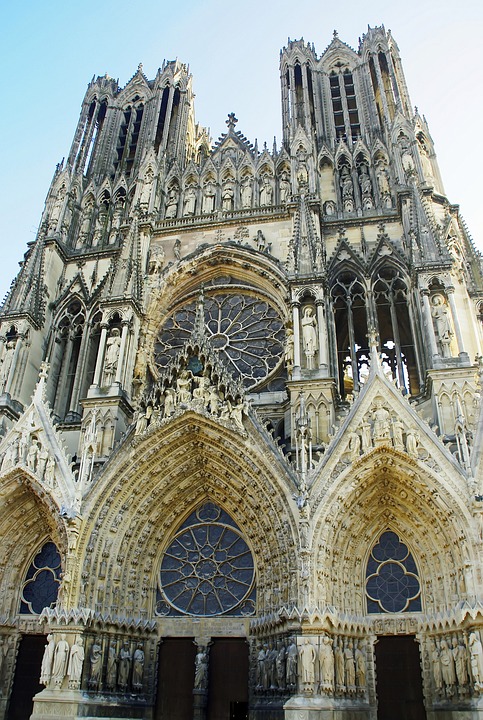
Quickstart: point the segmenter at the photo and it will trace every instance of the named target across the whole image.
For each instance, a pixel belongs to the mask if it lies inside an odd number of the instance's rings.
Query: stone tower
[[[289,41],[280,58],[283,138],[280,147],[258,149],[238,130],[235,114],[228,115],[226,131],[215,143],[195,120],[191,74],[184,63],[166,61],[151,81],[140,67],[124,88],[106,75],[89,83],[68,160],[56,167],[36,240],[30,245],[0,315],[0,718],[101,717],[164,720],[212,719],[307,720],[334,718],[479,717],[483,687],[482,614],[482,419],[481,415],[483,267],[457,207],[446,198],[427,121],[411,106],[397,46],[389,31],[370,27],[355,51],[335,35],[321,56],[304,40]]]

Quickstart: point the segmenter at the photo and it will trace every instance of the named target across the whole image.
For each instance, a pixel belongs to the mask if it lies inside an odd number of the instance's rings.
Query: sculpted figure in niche
[[[84,642],[82,637],[78,637],[72,646],[70,652],[67,673],[69,680],[69,689],[78,689],[80,685],[83,664],[85,655],[84,648]]]
[[[204,187],[203,192],[203,196],[202,213],[205,214],[212,213],[215,208],[215,200],[216,190],[214,185],[210,180]]]
[[[350,433],[350,436],[348,448],[350,456],[352,461],[355,461],[359,457],[360,453],[361,445],[361,441],[360,436],[356,433]]]
[[[234,204],[234,187],[232,181],[227,181],[224,185],[222,191],[222,209],[225,211],[229,211],[233,210]]]
[[[304,149],[300,147],[297,153],[297,167],[296,176],[299,193],[300,192],[306,191],[308,187],[308,181],[309,179],[306,159],[307,155]]]
[[[362,195],[362,204],[364,209],[370,209],[374,207],[372,196],[372,184],[368,173],[368,169],[366,165],[362,164],[360,168],[359,181],[360,186]]]
[[[7,341],[7,342],[3,357],[0,366],[0,391],[4,391],[8,378],[10,369],[12,364],[14,354],[16,345],[16,341],[12,340]]]
[[[374,427],[374,437],[377,439],[385,439],[390,437],[390,419],[389,412],[383,407],[381,399],[378,398],[373,415]]]
[[[109,646],[106,673],[106,686],[108,690],[114,690],[116,684],[117,668],[117,659],[116,646],[115,642],[111,642]]]
[[[444,298],[440,293],[432,297],[432,316],[435,330],[440,351],[443,357],[451,357],[451,351],[450,346],[453,335],[453,331],[451,325],[448,308]]]
[[[242,208],[250,208],[252,204],[252,197],[253,193],[252,188],[252,176],[247,175],[242,179],[241,186],[241,200]]]
[[[41,666],[40,683],[46,686],[48,686],[51,678],[55,647],[55,643],[53,634],[47,634],[47,644],[45,648]]]
[[[148,168],[145,175],[142,189],[140,198],[140,202],[141,206],[147,207],[149,204],[154,179],[154,175],[152,169]]]
[[[118,328],[113,328],[110,336],[107,341],[106,352],[104,364],[105,385],[110,385],[113,381],[118,364],[121,341],[120,332]]]
[[[198,652],[195,659],[195,671],[194,688],[205,690],[208,684],[208,657],[207,648],[203,646],[199,646]]]
[[[458,641],[457,637],[453,635],[452,642],[452,649],[455,665],[455,669],[459,687],[460,694],[464,694],[467,690],[468,680],[468,657],[466,648],[462,640]]]
[[[81,225],[79,235],[79,244],[83,245],[87,244],[88,236],[89,236],[94,208],[94,201],[92,197],[89,197],[86,203],[83,211]]]
[[[257,659],[257,684],[260,689],[265,687],[264,683],[265,679],[265,659],[266,655],[264,647],[260,644]]]
[[[345,670],[344,653],[342,647],[342,642],[340,639],[334,643],[335,674],[336,684],[337,689],[339,692],[345,690]]]
[[[186,369],[183,369],[177,379],[176,383],[177,387],[177,402],[180,403],[185,404],[190,402],[192,398],[191,386],[192,386],[190,375]]]
[[[408,454],[416,459],[419,457],[418,449],[419,443],[419,434],[415,429],[410,428],[407,432],[406,441],[406,449]]]
[[[297,672],[298,650],[296,645],[293,639],[292,639],[287,649],[286,664],[286,682],[287,686],[291,687],[295,687],[297,683]]]
[[[433,674],[433,677],[436,691],[439,695],[443,688],[443,683],[442,668],[440,658],[440,653],[437,641],[435,640],[431,654]]]
[[[285,674],[286,654],[286,650],[284,645],[279,641],[277,644],[277,653],[275,661],[276,671],[276,675],[277,687],[282,690],[285,686]]]
[[[172,388],[167,388],[165,392],[164,410],[163,415],[164,418],[168,417],[174,413],[175,407],[175,403],[176,399],[175,392]]]
[[[260,194],[260,206],[267,206],[272,205],[273,193],[273,189],[271,183],[270,176],[267,174],[265,174],[262,179],[262,184]]]
[[[284,353],[284,357],[288,375],[290,379],[294,364],[294,336],[292,327],[287,327],[286,332],[286,336]]]
[[[144,668],[145,656],[142,643],[138,643],[135,651],[133,657],[132,685],[134,690],[140,691],[142,689],[143,681]]]
[[[450,649],[446,640],[442,638],[440,645],[440,659],[443,683],[446,687],[446,692],[448,696],[452,696],[454,693],[454,687],[456,683],[456,677],[454,659],[451,649]]]
[[[319,658],[322,689],[328,691],[333,690],[334,684],[334,676],[335,670],[334,657],[332,648],[333,640],[325,634],[322,639],[322,643],[320,649],[320,654]]]
[[[345,676],[346,684],[347,688],[355,688],[355,662],[353,650],[353,643],[349,639],[344,650],[345,668]]]
[[[299,653],[301,668],[302,681],[304,685],[309,685],[314,683],[315,677],[315,668],[316,652],[314,647],[308,639],[305,639],[305,642],[301,645]]]
[[[153,247],[150,255],[148,271],[149,275],[158,275],[161,271],[164,265],[165,255],[164,250],[161,246]]]
[[[420,153],[421,161],[423,172],[425,178],[433,179],[433,175],[432,164],[430,159],[428,150],[425,142],[423,136],[418,136],[418,148]]]
[[[314,368],[314,364],[315,354],[317,350],[317,323],[314,315],[314,311],[312,307],[306,307],[302,319],[302,336],[303,348],[307,363],[307,368],[312,369]]]
[[[127,689],[131,664],[131,654],[129,646],[129,642],[125,640],[119,654],[118,667],[118,685],[121,690],[124,691]]]
[[[95,638],[90,650],[89,657],[89,665],[90,663],[88,683],[90,689],[98,689],[101,674],[102,666],[102,650],[100,638]]]
[[[324,213],[325,215],[330,216],[335,215],[336,211],[336,207],[335,203],[331,200],[329,200],[324,203],[323,207]]]
[[[385,162],[382,159],[378,161],[376,169],[376,178],[380,196],[381,197],[382,205],[385,207],[392,207],[392,202],[390,192],[390,188],[388,175]]]
[[[55,203],[54,201],[49,222],[49,232],[55,232],[56,228],[66,193],[66,188],[63,183],[56,195]]]
[[[55,648],[52,672],[52,679],[57,687],[61,686],[66,674],[69,654],[69,646],[65,634],[61,634],[60,639]]]
[[[37,465],[37,461],[39,450],[39,445],[37,439],[33,438],[31,444],[28,450],[27,457],[27,465],[29,469],[33,472],[35,472]]]
[[[183,212],[184,216],[192,216],[195,214],[196,204],[196,187],[193,185],[189,185],[185,191],[184,202],[184,207]]]
[[[177,212],[179,199],[179,190],[178,186],[174,185],[169,191],[167,200],[166,204],[165,219],[174,218],[177,216]]]
[[[483,689],[483,650],[482,645],[478,631],[474,631],[470,633],[469,640],[470,661],[472,674],[475,685],[479,690]]]
[[[356,685],[360,688],[364,688],[366,685],[366,659],[365,654],[363,648],[364,646],[363,641],[359,641],[359,644],[355,643],[355,649],[354,653],[355,661]]]
[[[280,203],[285,204],[289,201],[291,193],[291,185],[289,179],[288,173],[284,170],[281,174],[279,183],[280,191]]]
[[[354,209],[354,199],[353,186],[351,174],[349,169],[347,166],[343,166],[341,171],[340,182],[342,197],[343,208],[345,212],[352,212]]]

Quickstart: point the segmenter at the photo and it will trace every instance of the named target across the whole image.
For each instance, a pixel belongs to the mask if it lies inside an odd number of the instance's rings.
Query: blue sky
[[[408,0],[403,4],[377,0],[367,3],[348,0],[344,2],[249,0],[239,3],[217,0],[169,2],[113,0],[85,0],[81,3],[55,0],[3,3],[0,36],[2,108],[0,115],[0,132],[3,165],[0,182],[1,234],[0,298],[5,295],[29,241],[33,240],[56,163],[68,154],[85,90],[93,75],[109,74],[125,85],[142,61],[145,74],[152,79],[163,60],[178,58],[189,65],[194,78],[196,121],[210,128],[214,140],[224,131],[227,114],[233,111],[239,120],[237,128],[252,140],[272,144],[274,134],[280,143],[281,123],[279,80],[279,52],[289,38],[313,41],[319,56],[329,43],[336,28],[340,38],[355,49],[368,24],[390,27],[400,49],[411,100],[428,119],[449,201],[459,205],[477,246],[483,248],[483,220],[480,212],[483,158],[480,136],[483,114],[481,84],[483,10],[478,0],[464,0],[458,4],[444,0]]]

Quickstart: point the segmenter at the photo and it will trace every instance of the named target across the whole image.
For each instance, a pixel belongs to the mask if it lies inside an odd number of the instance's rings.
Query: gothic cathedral
[[[243,135],[232,112],[217,142],[195,120],[191,74],[181,61],[166,61],[152,81],[139,69],[123,88],[105,74],[89,83],[69,156],[56,168],[35,242],[30,244],[0,314],[0,719],[99,718],[141,720],[458,720],[483,718],[483,411],[483,264],[456,206],[447,200],[426,119],[411,107],[397,44],[382,26],[364,34],[356,51],[335,36],[320,57],[311,43],[289,40],[280,57],[283,138],[281,145],[259,147]]]

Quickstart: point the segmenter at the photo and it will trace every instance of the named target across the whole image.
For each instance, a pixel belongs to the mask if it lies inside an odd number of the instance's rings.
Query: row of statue
[[[205,371],[202,375],[194,375],[190,370],[182,369],[179,373],[173,387],[168,386],[159,397],[148,403],[146,407],[138,410],[135,421],[135,435],[142,434],[148,428],[173,415],[178,407],[191,407],[209,412],[213,416],[225,421],[231,421],[240,431],[244,432],[243,419],[243,414],[247,412],[247,404],[240,395],[230,400],[218,386],[212,383],[208,372]]]
[[[479,694],[483,691],[483,649],[479,634],[476,630],[471,632],[467,639],[462,633],[440,638],[433,638],[430,644],[430,656],[435,696],[439,699],[456,700],[465,698],[472,692]]]
[[[140,693],[143,687],[144,665],[145,661],[144,646],[141,642],[136,643],[133,652],[130,640],[123,640],[118,653],[116,640],[111,640],[104,649],[106,653],[104,683],[103,679],[104,657],[102,639],[96,636],[90,646],[87,657],[87,686],[90,691],[105,689],[111,692],[118,691],[124,693],[129,692]],[[50,632],[47,636],[47,644],[45,648],[41,666],[40,683],[48,687],[61,688],[66,677],[68,678],[68,688],[76,690],[81,687],[82,672],[85,659],[84,640],[80,635],[70,647],[65,634],[60,634],[60,639],[56,642],[54,635]]]
[[[45,446],[41,444],[37,437],[28,431],[25,431],[15,436],[9,443],[1,459],[1,470],[4,471],[21,463],[44,482],[51,490],[54,486],[56,462]]]
[[[334,637],[324,634],[317,638],[305,638],[297,645],[293,638],[285,645],[281,640],[265,642],[258,646],[256,657],[256,689],[258,693],[275,692],[295,692],[298,683],[299,691],[305,694],[321,694],[329,696],[346,697],[364,696],[366,689],[366,664],[365,642],[357,638],[345,637]]]

